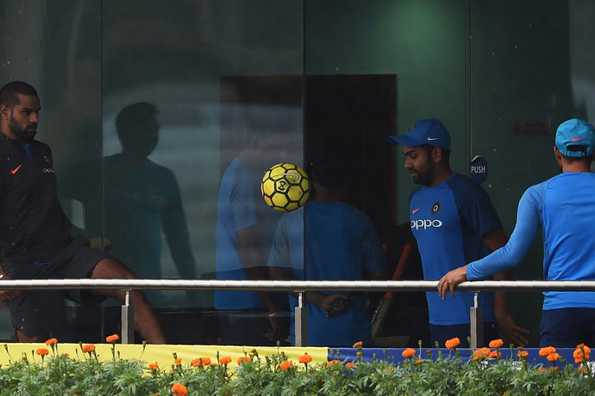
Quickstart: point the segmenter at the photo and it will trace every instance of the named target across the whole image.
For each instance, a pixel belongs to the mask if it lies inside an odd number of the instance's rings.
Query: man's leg
[[[137,290],[131,290],[130,295],[131,303],[134,307],[134,320],[135,328],[143,337],[147,342],[155,344],[162,344],[166,342],[160,326],[154,313],[150,306],[141,292]],[[112,259],[104,258],[97,263],[92,271],[91,276],[92,279],[134,279],[135,277],[127,268],[120,263]],[[124,303],[125,299],[125,291],[114,289],[100,289],[93,292],[103,296],[115,298]]]
[[[39,291],[27,291],[12,299],[9,303],[10,312],[17,342],[42,342],[51,337],[56,337],[62,340],[66,337],[66,316],[64,308],[64,299],[63,294],[59,291]]]

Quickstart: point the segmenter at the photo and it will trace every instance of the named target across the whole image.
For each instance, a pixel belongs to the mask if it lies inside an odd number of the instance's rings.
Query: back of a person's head
[[[125,106],[117,115],[115,123],[118,134],[121,139],[125,139],[130,135],[134,135],[139,132],[139,128],[142,132],[142,130],[147,121],[156,117],[158,110],[156,106],[147,102],[140,102]]]
[[[12,107],[19,104],[19,100],[18,95],[31,96],[38,96],[37,92],[34,87],[27,83],[22,81],[13,81],[4,85],[0,90],[0,104],[8,107]]]
[[[314,183],[316,183],[325,188],[331,191],[342,193],[346,192],[349,188],[351,178],[353,174],[349,163],[340,158],[330,155],[329,158],[319,159],[315,159],[309,163],[308,170]]]

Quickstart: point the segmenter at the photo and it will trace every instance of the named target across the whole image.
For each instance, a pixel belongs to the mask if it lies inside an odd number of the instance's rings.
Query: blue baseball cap
[[[560,124],[556,132],[555,143],[556,147],[563,156],[577,158],[588,157],[592,155],[592,150],[594,142],[594,127],[582,119],[572,118]]]
[[[446,150],[450,150],[450,134],[440,120],[436,119],[423,119],[417,121],[412,129],[408,130],[406,133],[395,136],[389,136],[388,140],[390,143],[412,147],[424,145],[428,145],[440,147]]]

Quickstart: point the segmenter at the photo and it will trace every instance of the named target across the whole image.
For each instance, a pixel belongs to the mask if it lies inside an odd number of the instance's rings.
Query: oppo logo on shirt
[[[443,225],[442,221],[441,221],[437,219],[419,219],[417,220],[411,220],[410,225],[412,230],[425,230],[435,228],[439,228]]]

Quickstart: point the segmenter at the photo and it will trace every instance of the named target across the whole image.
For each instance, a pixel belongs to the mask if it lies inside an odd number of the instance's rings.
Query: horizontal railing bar
[[[204,290],[289,291],[374,291],[378,292],[391,291],[435,291],[438,281],[269,281],[208,280],[120,279],[36,279],[32,280],[0,280],[0,290],[65,289],[102,289],[157,290]],[[459,284],[458,289],[469,291],[493,291],[497,290],[520,291],[595,291],[595,281],[476,281]]]

